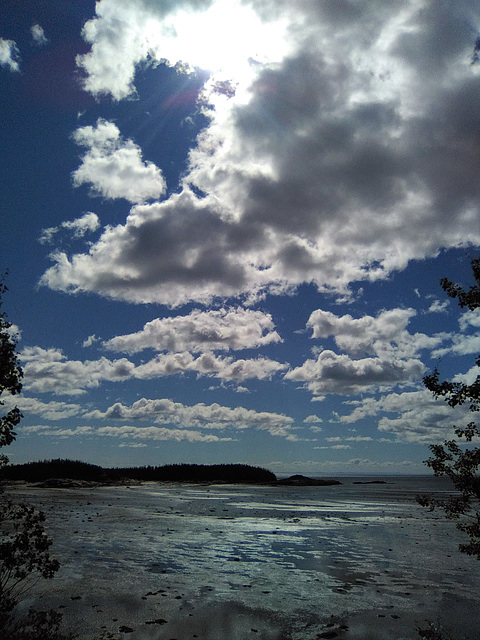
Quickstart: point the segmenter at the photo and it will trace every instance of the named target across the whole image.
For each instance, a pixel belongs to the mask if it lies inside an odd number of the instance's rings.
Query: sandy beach
[[[116,637],[137,640],[184,640],[191,637],[203,640],[307,640],[327,637],[342,640],[403,640],[417,637],[416,626],[425,626],[425,620],[441,621],[459,638],[477,639],[480,626],[480,583],[477,561],[457,552],[459,537],[453,524],[415,504],[415,492],[446,489],[433,478],[386,479],[386,484],[357,485],[353,478],[343,478],[341,487],[259,487],[224,485],[203,486],[147,483],[139,486],[84,489],[46,489],[17,484],[11,490],[17,498],[25,498],[46,512],[48,529],[54,539],[53,552],[63,565],[54,580],[39,582],[23,606],[54,607],[63,613],[65,624],[79,634],[80,640],[86,640],[108,631]]]

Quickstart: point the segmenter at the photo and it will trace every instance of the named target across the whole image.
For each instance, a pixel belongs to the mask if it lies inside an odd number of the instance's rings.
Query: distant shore
[[[302,475],[294,475],[279,480],[274,473],[266,469],[243,464],[219,464],[211,465],[181,464],[111,469],[78,461],[57,459],[7,466],[2,471],[2,480],[7,481],[22,481],[52,488],[76,488],[89,486],[122,485],[139,484],[143,482],[170,482],[193,483],[265,485],[274,486],[320,486],[341,485],[340,481],[333,479],[324,479],[312,478]]]

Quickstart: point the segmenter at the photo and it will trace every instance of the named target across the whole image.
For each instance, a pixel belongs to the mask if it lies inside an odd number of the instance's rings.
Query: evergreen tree
[[[433,455],[425,462],[433,471],[436,476],[448,476],[459,494],[445,499],[438,499],[431,496],[418,496],[417,501],[431,510],[438,508],[443,510],[447,518],[457,521],[457,528],[469,537],[469,541],[459,545],[459,550],[480,560],[480,478],[478,474],[480,463],[480,446],[465,447],[461,446],[462,442],[473,443],[480,435],[479,422],[472,419],[465,427],[454,426],[454,432],[458,439],[450,439],[441,444],[434,444],[429,447]],[[440,379],[440,372],[436,369],[424,378],[424,384],[435,396],[444,398],[450,406],[454,407],[468,403],[473,416],[480,411],[480,375],[470,384]],[[471,263],[475,284],[467,290],[447,278],[441,279],[440,284],[449,297],[457,299],[460,307],[467,308],[472,311],[480,308],[480,258],[475,258]],[[475,364],[480,367],[480,354],[476,359]]]

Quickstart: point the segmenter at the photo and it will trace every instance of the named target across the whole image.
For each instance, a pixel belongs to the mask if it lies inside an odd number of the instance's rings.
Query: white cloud
[[[46,45],[49,42],[45,35],[43,28],[39,24],[35,24],[30,29],[32,37],[35,43],[40,46]]]
[[[312,338],[323,338],[333,336],[338,347],[354,356],[365,355],[375,355],[380,357],[387,358],[391,355],[397,358],[406,358],[418,355],[419,350],[434,348],[447,338],[447,334],[438,334],[432,337],[421,333],[410,334],[406,329],[411,318],[416,315],[415,309],[398,309],[384,310],[375,317],[365,315],[360,318],[356,319],[349,315],[338,316],[330,312],[317,310],[312,313],[307,323],[307,327],[313,329]]]
[[[218,357],[211,353],[204,353],[197,357],[188,352],[160,354],[146,363],[137,365],[125,358],[112,360],[102,357],[97,360],[71,360],[59,349],[45,349],[38,347],[26,347],[19,355],[24,364],[24,388],[36,392],[52,392],[56,394],[78,395],[85,393],[87,389],[96,388],[104,381],[119,382],[135,379],[152,379],[167,376],[194,373],[200,376],[216,377],[224,381],[242,382],[248,379],[268,380],[277,373],[286,369],[289,366],[267,358],[239,359]]]
[[[119,448],[143,448],[148,447],[148,445],[144,443],[135,442],[133,443],[121,443],[119,446]]]
[[[401,442],[430,443],[452,437],[455,424],[460,424],[469,417],[468,407],[458,407],[454,409],[441,400],[436,400],[427,389],[416,391],[389,394],[379,399],[367,398],[360,401],[352,401],[348,404],[356,406],[352,413],[339,417],[340,422],[348,424],[354,423],[365,418],[385,414],[379,418],[378,427],[379,431],[392,434]]]
[[[86,348],[91,346],[97,342],[98,342],[102,339],[93,334],[83,341],[82,346]]]
[[[94,95],[99,96],[110,93],[115,99],[121,99],[134,92],[133,81],[135,66],[147,58],[150,48],[146,33],[149,23],[161,33],[161,24],[153,22],[154,13],[152,3],[107,0],[97,3],[96,8],[97,17],[85,23],[82,34],[86,42],[93,44],[91,51],[84,55],[77,56],[77,65],[85,71],[84,87]],[[164,6],[172,3],[162,3],[157,6],[161,11]]]
[[[285,22],[285,52],[276,55],[275,63],[256,60],[254,77],[241,81],[233,98],[211,94],[211,120],[191,152],[182,192],[161,203],[134,207],[125,223],[106,229],[87,254],[54,254],[55,264],[43,275],[42,284],[63,291],[94,291],[100,295],[137,302],[156,302],[177,306],[192,301],[206,303],[215,298],[282,293],[303,282],[344,295],[352,281],[384,279],[393,271],[405,268],[410,260],[436,256],[441,248],[480,244],[477,163],[477,150],[470,133],[477,126],[480,73],[471,60],[479,19],[469,0],[440,5],[404,0],[401,7],[376,0],[352,7],[339,3],[260,3],[249,4],[264,20],[265,28]],[[84,36],[93,48],[78,60],[86,74],[85,87],[95,95],[109,93],[118,100],[132,93],[135,67],[164,56],[173,64],[187,54],[192,42],[173,37],[177,49],[170,48],[172,28],[179,27],[183,8],[202,10],[211,3],[162,3],[103,0],[96,5],[97,16],[85,25]],[[139,149],[129,142],[110,153],[97,146],[87,153],[76,181],[90,181],[103,196],[122,195],[133,201],[155,197],[147,188],[127,194],[103,170],[118,171],[133,161],[141,174],[148,171],[141,162]],[[219,26],[223,37],[233,34],[238,26],[227,21]],[[187,187],[192,185],[208,195],[200,200]],[[93,159],[101,170],[93,175]]]
[[[18,326],[14,324],[10,324],[10,326],[5,329],[5,333],[9,335],[11,339],[17,342],[21,339],[22,335],[22,331]]]
[[[109,94],[118,101],[135,93],[134,81],[135,67],[149,61],[167,60],[172,65],[179,63],[190,66],[223,73],[228,80],[232,73],[243,74],[251,68],[249,58],[272,60],[272,55],[277,59],[285,49],[285,28],[278,28],[261,19],[269,17],[265,11],[260,17],[248,3],[226,0],[215,2],[211,0],[178,0],[174,2],[127,2],[123,0],[103,0],[96,5],[96,16],[84,25],[83,38],[92,45],[89,53],[77,57],[77,64],[85,73],[84,85],[86,90],[97,96]]]
[[[38,415],[49,420],[61,420],[82,414],[84,410],[81,405],[77,404],[53,401],[47,402],[43,402],[35,398],[18,395],[13,396],[9,395],[4,395],[1,400],[9,410],[16,405],[26,417],[30,414]]]
[[[476,354],[480,353],[480,337],[477,330],[480,326],[480,314],[478,310],[464,312],[459,319],[460,333],[452,334],[449,336],[451,343],[443,348],[436,348],[432,353],[432,357],[438,358],[448,354],[461,355]],[[471,331],[473,327],[473,334]]]
[[[20,60],[19,51],[15,41],[6,39],[0,37],[0,66],[8,68],[12,72],[17,72],[20,70],[19,61]]]
[[[462,373],[456,374],[453,378],[453,382],[459,382],[464,384],[471,385],[476,381],[480,380],[480,366],[472,366],[466,373]],[[477,351],[478,354],[478,348]]]
[[[451,344],[445,348],[435,349],[432,353],[432,357],[438,358],[447,354],[464,355],[480,353],[480,337],[477,335],[472,335],[456,334],[451,336]]]
[[[71,428],[56,428],[46,425],[34,425],[22,427],[22,433],[29,434],[34,434],[44,436],[55,436],[64,438],[74,436],[94,435],[94,431],[92,427],[88,426],[82,426]]]
[[[250,428],[266,431],[273,435],[290,439],[295,439],[291,431],[293,424],[293,419],[281,414],[266,412],[259,412],[241,407],[231,408],[217,404],[207,405],[202,403],[190,406],[167,399],[150,399],[142,398],[130,406],[126,406],[120,403],[116,403],[103,412],[95,410],[85,415],[86,418],[96,419],[129,421],[134,420],[152,420],[158,424],[169,424],[177,427],[216,430],[230,429],[239,430]]]
[[[55,349],[43,349],[39,347],[27,347],[20,354],[20,359],[25,362],[24,368],[24,388],[35,392],[52,392],[56,394],[62,394],[77,395],[85,393],[86,389],[97,388],[102,381],[123,381],[132,377],[135,367],[133,363],[124,358],[112,361],[103,357],[95,361],[80,361],[68,360],[61,350]]]
[[[220,437],[211,433],[206,434],[196,431],[185,429],[171,429],[153,426],[149,427],[121,426],[117,427],[113,426],[108,426],[97,429],[96,433],[101,436],[125,438],[126,439],[135,439],[165,441],[169,440],[193,442],[217,442],[232,441],[232,438],[226,437]]]
[[[148,445],[136,442],[134,440],[175,441],[198,442],[228,442],[234,440],[229,437],[222,437],[212,434],[205,434],[197,431],[182,429],[171,429],[152,426],[148,427],[122,426],[107,426],[94,429],[92,426],[82,426],[71,428],[57,428],[46,425],[34,425],[30,426],[22,427],[22,433],[62,438],[88,436],[94,436],[111,437],[129,440],[132,441],[118,445],[124,447],[141,448]]]
[[[123,140],[117,127],[114,123],[99,119],[94,127],[90,126],[81,127],[75,131],[73,138],[78,145],[86,147],[87,151],[82,159],[82,164],[73,173],[74,186],[79,186],[86,183],[92,185],[92,194],[102,196],[106,198],[124,198],[132,203],[139,203],[158,198],[165,192],[166,184],[161,172],[152,162],[143,162],[141,150],[132,140]]]
[[[205,351],[250,349],[282,341],[275,329],[271,314],[237,308],[222,309],[203,312],[195,308],[189,315],[162,319],[158,318],[145,324],[141,331],[131,334],[116,337],[103,343],[106,348],[118,352],[134,353],[150,348],[161,351],[177,352],[181,351],[200,352]]]
[[[448,300],[442,302],[438,300],[434,300],[430,306],[428,310],[428,312],[433,313],[445,313],[450,305],[450,301]]]
[[[333,336],[338,347],[348,353],[338,354],[331,350],[320,350],[316,359],[308,359],[301,366],[287,372],[285,378],[305,382],[307,387],[314,395],[314,399],[322,399],[327,393],[353,394],[372,391],[418,381],[425,371],[424,366],[418,357],[420,351],[433,349],[447,339],[448,334],[442,333],[431,336],[421,333],[410,334],[406,329],[410,320],[416,313],[413,309],[400,309],[382,310],[376,317],[365,315],[357,319],[348,314],[341,316],[319,309],[312,312],[306,326],[312,330],[312,337],[318,339]]]
[[[72,221],[68,221],[62,222],[59,226],[47,228],[42,230],[42,234],[39,239],[40,243],[52,242],[54,237],[60,230],[64,229],[73,231],[73,238],[82,238],[86,233],[95,231],[101,226],[97,215],[89,211],[79,218]]]
[[[314,449],[319,450],[328,450],[326,449],[333,450],[342,450],[351,449],[351,445],[339,444],[334,444],[336,445],[321,446],[317,446],[313,447]]]
[[[463,332],[470,326],[476,328],[480,328],[480,312],[477,308],[476,310],[471,310],[467,311],[461,315],[459,319],[460,328]]]
[[[354,360],[343,354],[339,355],[330,350],[326,350],[321,352],[316,360],[310,359],[305,361],[303,365],[287,372],[284,377],[289,380],[305,382],[308,389],[318,398],[328,393],[342,394],[356,394],[418,380],[424,372],[424,366],[421,361],[414,358],[385,360],[378,358],[365,358]]]
[[[142,379],[152,378],[189,372],[195,372],[199,375],[212,376],[228,381],[242,382],[248,379],[269,379],[275,374],[286,369],[289,366],[267,358],[244,359],[224,358],[216,356],[212,353],[204,353],[196,358],[189,352],[160,354],[145,364],[138,366],[135,371],[135,376]]]
[[[303,422],[308,425],[311,432],[316,433],[320,433],[323,431],[322,427],[318,426],[319,424],[323,422],[323,419],[313,414],[306,417]]]

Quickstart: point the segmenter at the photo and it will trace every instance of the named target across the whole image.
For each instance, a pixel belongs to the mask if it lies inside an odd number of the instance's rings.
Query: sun
[[[280,22],[264,22],[253,9],[233,0],[218,0],[203,12],[179,11],[162,24],[161,33],[156,32],[149,37],[150,43],[153,36],[156,41],[155,49],[158,56],[166,59],[173,64],[180,62],[210,72],[217,80],[243,84],[251,79],[258,64],[272,63],[281,61],[286,53],[285,25]]]

